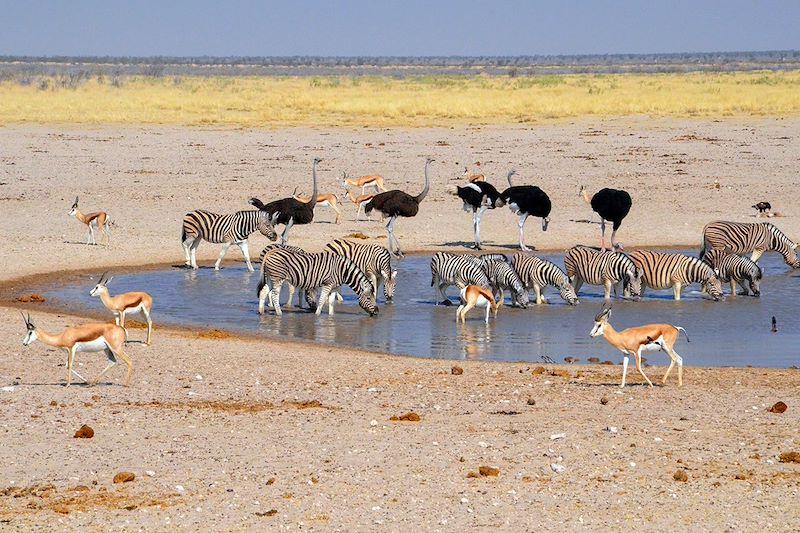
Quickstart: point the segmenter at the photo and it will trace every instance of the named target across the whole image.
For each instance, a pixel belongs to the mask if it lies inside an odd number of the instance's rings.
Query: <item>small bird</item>
[[[776,333],[778,331],[777,327],[777,323],[776,318],[774,315],[771,320],[772,326],[771,331],[772,333]]]

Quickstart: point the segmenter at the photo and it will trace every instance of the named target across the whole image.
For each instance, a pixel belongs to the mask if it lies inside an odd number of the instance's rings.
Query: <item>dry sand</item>
[[[41,326],[55,330],[83,319],[43,312],[43,304],[12,302],[20,286],[14,279],[30,274],[164,262],[181,263],[180,221],[185,211],[202,207],[222,212],[245,208],[252,194],[266,201],[288,194],[297,183],[310,190],[310,159],[321,155],[321,191],[339,192],[339,174],[382,173],[390,186],[416,193],[421,186],[424,157],[435,156],[432,191],[416,219],[398,221],[398,237],[406,250],[433,251],[471,241],[471,217],[445,189],[477,161],[497,186],[513,165],[521,182],[538,184],[549,193],[555,206],[549,231],[542,234],[537,218],[528,221],[527,242],[548,250],[597,241],[597,226],[570,221],[590,218],[590,209],[578,199],[578,185],[625,187],[635,200],[619,235],[624,245],[699,245],[702,226],[712,219],[753,220],[750,205],[765,198],[786,216],[773,221],[797,239],[800,234],[796,181],[800,143],[800,119],[701,121],[682,120],[600,119],[536,126],[401,130],[344,129],[220,130],[168,127],[8,126],[0,130],[1,280],[6,295],[0,315],[0,396],[3,417],[0,456],[0,529],[284,529],[389,531],[490,529],[797,530],[800,526],[800,465],[779,461],[779,454],[800,450],[800,391],[796,370],[710,369],[686,368],[684,387],[643,388],[634,373],[631,387],[619,392],[619,366],[547,366],[546,374],[532,374],[535,365],[425,360],[377,355],[298,343],[249,340],[156,329],[153,347],[129,346],[135,365],[132,388],[121,387],[122,370],[112,370],[106,385],[63,387],[65,354],[38,343],[22,348],[23,326],[15,305],[30,309]],[[316,250],[329,239],[357,231],[386,242],[379,222],[354,222],[355,207],[346,204],[344,222],[337,227],[330,212],[318,210],[319,223],[292,229],[291,243]],[[85,247],[83,227],[65,215],[77,194],[84,209],[107,209],[118,222],[110,247]],[[482,235],[489,246],[516,244],[515,218],[505,209],[486,214]],[[98,354],[80,354],[78,371],[93,377],[104,365]],[[198,254],[206,263],[215,258],[219,247],[202,244]],[[483,465],[500,469],[498,476],[467,477]],[[72,438],[83,423],[94,428],[93,439]],[[137,476],[123,485],[111,481],[122,470]],[[779,399],[789,406],[783,415],[766,412]],[[389,420],[412,411],[422,418],[416,422]],[[253,256],[266,241],[258,235],[250,240]],[[661,378],[664,367],[648,368],[650,378]],[[680,469],[689,477],[685,483],[672,477]],[[464,368],[463,376],[450,374],[454,363]]]

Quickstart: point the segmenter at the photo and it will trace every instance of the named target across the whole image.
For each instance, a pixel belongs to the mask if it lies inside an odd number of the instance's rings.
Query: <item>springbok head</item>
[[[611,314],[611,305],[607,303],[603,305],[602,310],[595,316],[593,329],[591,330],[590,335],[592,337],[601,336],[604,332],[604,326],[607,324]]]
[[[75,200],[71,207],[70,211],[68,213],[69,216],[75,216],[77,212],[78,206],[79,197],[76,196]]]
[[[101,276],[98,282],[90,292],[90,296],[98,296],[104,292],[108,292],[107,285],[113,280],[113,276],[106,279],[107,271],[101,275]]]
[[[28,313],[27,318],[23,313],[23,319],[24,319],[27,330],[26,334],[23,341],[23,345],[27,346],[34,342],[37,338],[36,328]]]

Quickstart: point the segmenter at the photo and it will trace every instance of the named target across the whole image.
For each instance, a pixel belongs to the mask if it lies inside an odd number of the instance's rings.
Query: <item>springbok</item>
[[[388,191],[384,185],[384,178],[379,175],[367,175],[356,178],[348,178],[346,172],[343,172],[343,178],[342,178],[345,188],[349,185],[355,187],[361,187],[363,196],[365,193],[366,187],[374,187],[376,191]]]
[[[481,182],[485,182],[486,178],[484,174],[480,173],[478,174],[474,174],[470,175],[467,167],[465,165],[463,175],[468,181],[472,183]]]
[[[110,242],[110,230],[111,218],[106,212],[100,211],[83,214],[78,208],[79,197],[76,198],[68,214],[69,216],[73,216],[82,223],[88,226],[89,231],[86,245],[97,244],[94,233],[95,227],[103,234],[106,244]]]
[[[338,207],[338,197],[334,194],[317,194],[317,199],[315,208],[321,206],[330,207],[335,211],[336,215],[335,224],[340,224],[341,213]],[[309,203],[312,197],[301,194],[303,193],[297,194],[297,186],[292,193],[292,197],[297,200],[304,203]]]
[[[90,296],[99,296],[105,307],[111,311],[115,318],[116,324],[124,328],[126,315],[141,312],[145,318],[147,323],[147,339],[145,344],[150,345],[151,341],[152,327],[151,312],[153,300],[149,294],[144,292],[131,292],[120,294],[116,296],[110,296],[107,285],[113,280],[113,276],[106,279],[106,273],[104,273],[96,285],[90,292]]]
[[[345,187],[346,194],[352,203],[358,206],[356,221],[361,221],[360,216],[364,208],[365,204],[369,202],[377,193],[369,193],[356,196],[348,189]],[[368,220],[372,220],[371,215],[367,215]]]
[[[462,303],[457,309],[456,318],[456,322],[460,321],[464,323],[468,311],[474,307],[482,308],[486,308],[485,319],[485,323],[488,323],[490,310],[492,311],[495,318],[499,309],[502,305],[502,300],[496,301],[490,290],[476,285],[468,285],[460,290],[460,296]]]
[[[591,337],[602,336],[613,346],[623,352],[623,373],[621,387],[625,387],[629,359],[628,355],[634,355],[637,369],[647,382],[649,386],[653,387],[652,383],[643,371],[641,364],[641,351],[646,350],[663,350],[671,357],[671,362],[662,380],[662,384],[666,383],[668,376],[676,363],[678,367],[678,385],[682,387],[683,359],[674,351],[674,345],[679,336],[679,330],[684,332],[688,343],[689,341],[688,335],[683,327],[666,324],[649,324],[617,332],[610,324],[611,306],[606,304],[594,320],[594,326],[590,333]]]
[[[23,345],[27,346],[38,340],[49,346],[65,349],[68,353],[66,386],[70,386],[72,373],[91,385],[96,385],[100,378],[121,359],[127,366],[126,380],[125,385],[129,387],[132,373],[132,362],[124,351],[123,347],[126,337],[125,329],[120,326],[108,323],[90,323],[67,328],[59,334],[50,334],[36,327],[29,315],[23,315],[27,329],[27,333],[23,341]],[[90,383],[73,369],[76,352],[98,352],[104,351],[109,361],[108,366]]]

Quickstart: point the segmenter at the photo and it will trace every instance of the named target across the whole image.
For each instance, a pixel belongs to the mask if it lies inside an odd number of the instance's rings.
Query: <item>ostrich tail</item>
[[[458,196],[458,195],[460,188],[459,186],[450,185],[445,188],[445,189],[447,193],[452,195],[454,196]]]
[[[250,198],[248,203],[258,209],[264,209],[265,205],[257,198],[253,197],[251,198]]]
[[[366,205],[365,203],[364,211],[366,215],[369,215],[373,209],[374,208],[372,199]]]

